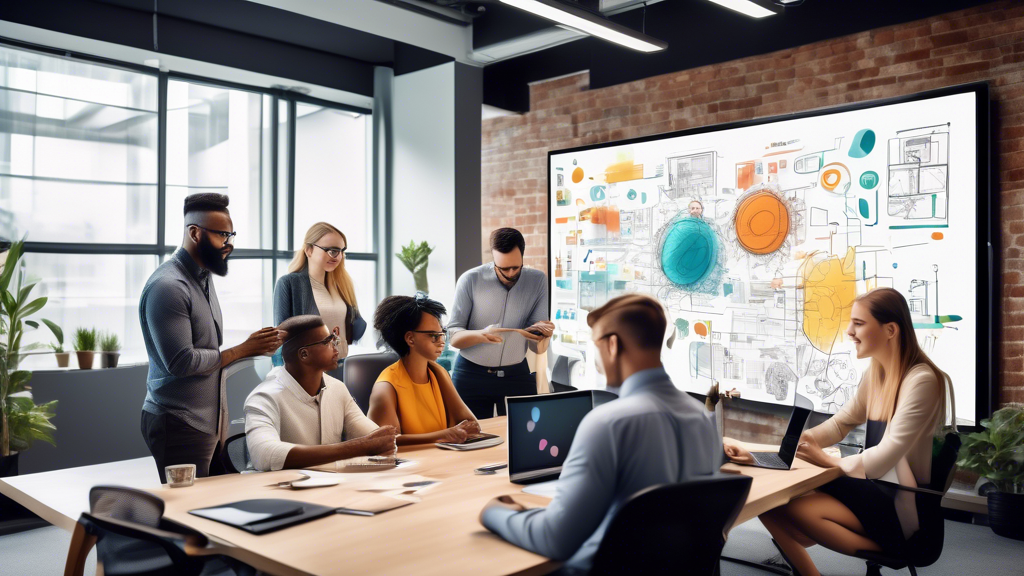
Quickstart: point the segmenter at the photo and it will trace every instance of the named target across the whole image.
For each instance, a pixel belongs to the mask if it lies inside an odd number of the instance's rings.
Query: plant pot
[[[1024,494],[1018,494],[996,491],[991,491],[988,496],[988,520],[993,532],[1001,536],[1024,541]]]
[[[79,369],[91,369],[93,365],[94,357],[94,351],[76,351],[78,361],[78,365]]]
[[[69,366],[70,352],[61,352],[59,353],[55,353],[57,364],[59,368],[66,368]]]
[[[116,368],[117,366],[120,353],[118,352],[101,352],[100,355],[101,364],[101,368]]]

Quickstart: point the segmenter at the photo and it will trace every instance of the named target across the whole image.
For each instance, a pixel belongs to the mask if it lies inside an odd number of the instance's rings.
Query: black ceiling
[[[782,13],[758,20],[736,13],[705,0],[666,0],[642,9],[637,9],[610,17],[614,21],[670,43],[667,50],[653,54],[643,54],[592,38],[586,38],[553,48],[488,65],[484,72],[484,103],[521,113],[530,107],[527,83],[589,69],[591,88],[605,87],[663,74],[785,49],[872,29],[911,21],[987,3],[992,0],[806,0],[802,5],[785,9]],[[499,4],[487,4],[487,12],[474,20],[474,39],[483,41],[477,47],[533,31],[550,23],[538,17],[520,14],[511,19],[506,11],[515,9]]]

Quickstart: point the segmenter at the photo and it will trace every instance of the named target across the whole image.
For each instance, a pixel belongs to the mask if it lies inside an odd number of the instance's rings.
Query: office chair
[[[889,553],[861,550],[856,553],[856,557],[866,560],[867,564],[866,576],[881,576],[881,566],[896,570],[907,568],[912,576],[917,576],[916,567],[928,566],[937,561],[942,552],[944,536],[944,521],[941,510],[941,501],[951,482],[956,469],[955,462],[961,443],[959,436],[951,431],[941,441],[936,439],[933,446],[931,481],[927,487],[912,488],[880,480],[873,481],[895,489],[914,492],[919,522],[919,530],[907,540],[903,555],[893,555]]]
[[[590,576],[618,574],[675,574],[682,573],[711,576],[719,574],[719,559],[728,533],[745,503],[752,481],[750,477],[738,475],[718,475],[682,483],[653,486],[636,493],[625,502],[613,518],[595,555]]]
[[[250,460],[247,445],[245,432],[230,437],[226,442],[221,454],[223,466],[226,472],[231,473],[241,473],[249,468]]]
[[[65,569],[65,576],[83,576],[86,558],[94,545],[97,550],[97,573],[109,576],[248,576],[256,574],[254,569],[224,556],[214,554],[193,556],[208,546],[208,539],[201,533],[163,517],[164,501],[146,492],[126,487],[96,486],[90,490],[90,512],[82,513],[74,530]]]
[[[395,352],[364,354],[347,357],[344,363],[342,380],[364,414],[368,412],[370,396],[374,385],[383,370],[399,360],[399,356]]]

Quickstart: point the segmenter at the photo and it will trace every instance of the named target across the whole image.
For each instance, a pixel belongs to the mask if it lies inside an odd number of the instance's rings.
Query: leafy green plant
[[[118,352],[121,348],[121,344],[118,335],[111,332],[103,335],[100,339],[100,349],[104,352]]]
[[[63,330],[54,323],[43,318],[42,320],[54,335],[58,342],[49,344],[50,348],[56,353],[64,353],[65,351],[63,347],[64,341]]]
[[[36,283],[27,280],[24,263],[21,259],[25,239],[10,244],[0,275],[0,368],[0,456],[9,456],[12,450],[17,451],[28,449],[36,439],[53,444],[53,432],[55,428],[50,421],[54,414],[56,400],[39,406],[34,403],[28,383],[32,376],[31,372],[17,369],[21,354],[46,347],[42,344],[21,345],[22,339],[27,330],[39,329],[39,323],[25,319],[40,311],[48,300],[44,296],[30,301],[29,297]],[[52,330],[55,324],[44,320],[45,325]],[[6,246],[0,246],[1,253]]]
[[[413,275],[417,291],[421,291],[425,293],[429,292],[428,287],[427,274],[428,259],[434,248],[430,247],[426,241],[421,242],[418,246],[414,241],[410,241],[410,245],[401,247],[401,252],[395,254],[403,264]]]
[[[94,351],[97,346],[98,333],[95,329],[77,328],[74,335],[73,346],[76,351]]]
[[[982,431],[961,435],[963,443],[958,454],[957,466],[964,470],[974,472],[992,481],[998,491],[1009,493],[1024,493],[1024,407],[1004,407],[995,412],[990,419],[981,420]]]

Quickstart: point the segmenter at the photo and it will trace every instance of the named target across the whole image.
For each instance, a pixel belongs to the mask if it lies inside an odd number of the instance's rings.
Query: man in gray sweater
[[[156,462],[161,482],[166,482],[165,467],[178,464],[195,464],[197,477],[223,473],[220,456],[228,428],[226,393],[221,381],[221,369],[239,359],[273,353],[282,342],[282,335],[273,327],[262,328],[238,346],[219,350],[223,343],[222,314],[210,273],[226,276],[235,233],[228,209],[228,196],[203,192],[187,196],[184,206],[185,227],[182,246],[156,270],[146,283],[140,298],[140,322],[149,360],[146,397],[142,415],[142,434]]]

